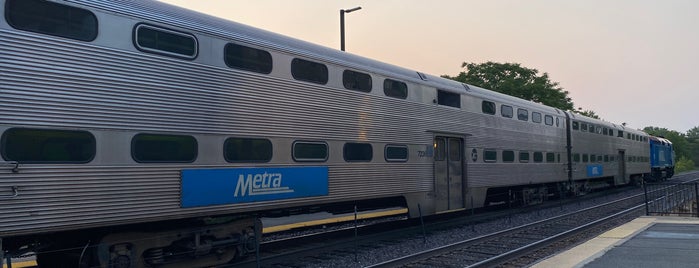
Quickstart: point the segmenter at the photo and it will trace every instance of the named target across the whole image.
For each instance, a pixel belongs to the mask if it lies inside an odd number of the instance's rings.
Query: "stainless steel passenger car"
[[[8,255],[37,250],[39,264],[51,264],[69,257],[91,265],[157,266],[167,264],[211,266],[254,251],[257,214],[346,202],[376,203],[399,199],[414,216],[513,202],[533,203],[561,193],[580,194],[595,185],[623,185],[647,170],[647,137],[644,133],[464,84],[391,65],[153,1],[81,1],[3,0],[0,6],[4,19],[0,20],[0,127],[3,164],[0,173],[0,246]],[[594,127],[595,131],[584,133],[574,128],[576,123]],[[588,155],[588,161],[574,161],[576,154]]]

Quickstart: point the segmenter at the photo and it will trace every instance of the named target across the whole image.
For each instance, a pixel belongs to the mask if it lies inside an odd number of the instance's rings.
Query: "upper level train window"
[[[273,64],[272,58],[271,54],[267,51],[245,46],[232,43],[228,43],[224,48],[224,61],[228,67],[238,69],[260,73],[267,74],[271,73]]]
[[[619,137],[623,138],[624,136],[624,131],[618,130],[618,134],[617,137]]]
[[[449,106],[457,108],[461,108],[461,102],[460,95],[456,93],[453,93],[440,90],[437,90],[438,95],[437,93],[438,104],[441,105]]]
[[[165,162],[182,163],[193,162],[197,156],[197,141],[193,136],[177,135],[145,134],[136,134],[132,140],[132,157],[136,162],[147,163]]]
[[[515,154],[514,151],[508,150],[506,150],[502,152],[503,162],[510,163],[514,162],[515,158]]]
[[[13,27],[17,29],[84,41],[92,41],[97,37],[98,29],[98,22],[96,16],[91,12],[87,10],[53,2],[38,0],[7,0],[5,8],[5,14],[7,22]]]
[[[577,163],[579,163],[581,161],[580,154],[578,153],[574,154],[573,155],[573,161]]]
[[[404,145],[387,145],[386,144],[384,153],[385,157],[386,162],[404,162],[408,160],[408,147]]]
[[[595,126],[591,124],[590,124],[588,128],[589,132],[591,133],[595,133],[595,130],[596,126]]]
[[[390,79],[385,79],[384,82],[384,94],[387,96],[399,98],[404,99],[406,99],[408,94],[407,89],[407,85],[406,83]]]
[[[529,162],[530,156],[529,152],[523,151],[519,153],[519,162],[520,162],[524,163]]]
[[[538,112],[532,112],[532,122],[537,123],[541,123],[542,121],[542,114]]]
[[[529,114],[527,110],[525,109],[519,108],[517,111],[518,119],[524,121],[528,121]]]
[[[3,134],[1,139],[2,157],[7,161],[15,161],[21,163],[73,163],[77,164],[90,162],[94,157],[96,153],[95,139],[93,135],[85,131],[53,130],[43,129],[13,128],[8,130]]]
[[[585,123],[581,123],[581,129],[579,129],[583,132],[587,132],[588,130],[588,125]]]
[[[575,121],[573,121],[572,124],[572,129],[575,130],[579,130],[580,127],[579,122]]]
[[[326,65],[319,63],[301,59],[298,58],[294,58],[291,63],[291,71],[293,78],[297,80],[315,83],[320,84],[326,84],[328,81],[328,69]]]
[[[543,162],[543,153],[541,152],[534,152],[533,154],[533,158],[534,162],[539,163]]]
[[[304,162],[322,162],[327,160],[328,156],[328,145],[323,142],[294,142],[292,152],[292,156],[295,161]]]
[[[273,152],[272,144],[268,139],[248,138],[228,138],[224,144],[224,158],[229,162],[267,162],[271,160]]]
[[[554,123],[553,116],[549,115],[545,115],[544,120],[545,118],[544,122],[546,125],[553,126]]]
[[[139,24],[135,27],[134,34],[134,43],[138,49],[145,52],[158,54],[181,58],[190,59],[196,58],[198,52],[197,47],[197,40],[193,35],[168,29],[158,27],[144,24]]]
[[[496,106],[494,102],[486,101],[482,101],[482,112],[486,114],[489,114],[494,115],[496,112]]]
[[[548,152],[550,153],[546,153],[546,161],[547,163],[551,163],[555,162],[556,158],[554,153]]]
[[[367,162],[372,160],[373,156],[373,150],[371,144],[367,143],[346,143],[343,148],[343,156],[346,162]]]
[[[365,92],[371,92],[372,88],[372,78],[369,74],[348,70],[343,71],[343,86],[347,89],[355,90]]]
[[[513,109],[511,106],[505,105],[501,105],[501,116],[508,118],[512,118],[513,116]]]
[[[484,150],[484,158],[483,156],[484,162],[491,162],[489,163],[497,162],[497,151],[495,150]]]

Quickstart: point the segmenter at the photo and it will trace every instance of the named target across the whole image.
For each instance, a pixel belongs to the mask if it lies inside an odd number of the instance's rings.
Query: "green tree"
[[[689,145],[690,151],[690,155],[691,161],[692,159],[694,163],[699,163],[699,126],[698,126],[689,130],[686,135]]]
[[[601,119],[600,118],[594,111],[590,110],[583,110],[583,108],[582,107],[578,107],[578,110],[576,111],[575,112],[584,116],[597,119]]]
[[[453,77],[444,74],[442,77],[473,85],[520,98],[540,103],[566,111],[574,111],[574,106],[572,100],[568,95],[569,92],[560,87],[558,82],[551,81],[547,73],[539,74],[538,70],[524,67],[516,63],[502,63],[488,62],[480,64],[463,62],[462,67],[466,70]]]

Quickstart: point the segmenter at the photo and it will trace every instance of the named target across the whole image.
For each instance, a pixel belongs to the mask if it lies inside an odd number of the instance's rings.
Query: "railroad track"
[[[644,214],[645,204],[644,195],[640,194],[543,220],[523,225],[494,233],[420,252],[369,266],[373,268],[388,267],[520,267],[530,264],[545,256],[533,252],[540,251],[552,252],[549,248],[560,243],[565,239],[575,237],[579,240],[588,239],[590,235],[585,233],[592,229],[599,229],[598,233],[605,231]],[[569,241],[561,243],[565,246],[569,245],[573,242]]]

